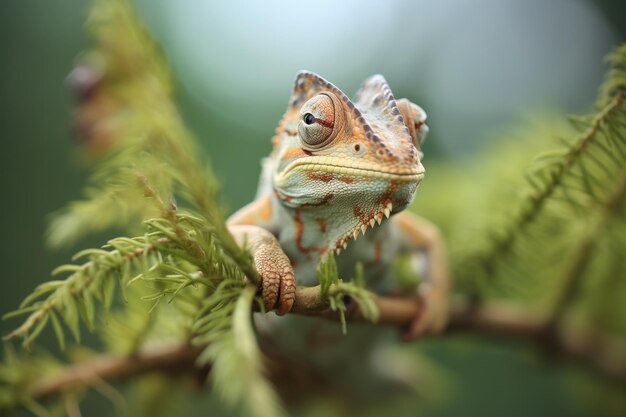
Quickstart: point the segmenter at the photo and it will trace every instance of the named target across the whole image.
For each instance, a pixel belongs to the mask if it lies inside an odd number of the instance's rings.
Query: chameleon
[[[352,276],[356,261],[364,265],[366,286],[379,292],[392,292],[392,264],[401,254],[422,255],[427,266],[425,276],[414,296],[422,307],[405,331],[404,338],[410,340],[424,334],[442,331],[446,323],[451,282],[446,263],[445,245],[437,227],[423,218],[403,210],[412,202],[425,173],[421,160],[421,146],[429,130],[424,109],[406,99],[395,99],[383,75],[370,76],[351,100],[338,88],[315,73],[301,70],[297,75],[288,107],[275,132],[271,154],[265,158],[255,200],[234,213],[226,222],[237,243],[249,249],[262,282],[260,291],[267,311],[275,309],[279,316],[290,312],[294,302],[297,285],[317,285],[317,265],[323,257],[334,251],[340,277]]]

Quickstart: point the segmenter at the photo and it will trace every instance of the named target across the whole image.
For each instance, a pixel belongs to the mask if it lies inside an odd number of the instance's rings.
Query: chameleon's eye
[[[311,113],[307,113],[303,116],[303,120],[305,124],[310,125],[316,122],[315,115],[314,117]]]
[[[326,93],[322,93],[308,100],[302,107],[301,112],[301,120],[298,126],[298,131],[303,147],[310,150],[317,150],[322,148],[331,142],[337,135],[343,126],[343,115],[341,107],[331,95]]]

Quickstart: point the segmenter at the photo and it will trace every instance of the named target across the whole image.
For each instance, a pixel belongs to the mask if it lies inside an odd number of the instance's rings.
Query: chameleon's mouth
[[[409,169],[398,167],[384,167],[368,162],[346,162],[343,158],[323,156],[315,156],[294,161],[278,174],[276,179],[280,181],[296,168],[305,171],[325,172],[344,175],[352,177],[360,177],[376,179],[392,180],[398,182],[406,182],[413,183],[420,182],[424,176],[424,171],[423,167],[420,163],[414,169]]]

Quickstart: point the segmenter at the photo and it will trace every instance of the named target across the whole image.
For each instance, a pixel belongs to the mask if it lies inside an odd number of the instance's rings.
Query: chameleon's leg
[[[408,212],[402,212],[393,217],[403,237],[409,251],[424,251],[427,256],[427,265],[426,280],[419,287],[419,299],[423,306],[419,315],[412,321],[403,337],[408,341],[426,333],[436,333],[441,331],[447,323],[449,312],[449,301],[452,282],[447,266],[445,245],[438,229],[435,225],[418,216]]]
[[[253,257],[256,269],[262,280],[262,295],[266,312],[277,307],[277,314],[282,315],[288,313],[291,309],[295,300],[295,294],[296,286],[293,269],[289,260],[283,251],[278,241],[272,233],[262,227],[249,223],[259,223],[264,225],[271,215],[271,207],[268,207],[269,200],[257,200],[233,215],[227,222],[229,230],[239,245],[248,249]]]

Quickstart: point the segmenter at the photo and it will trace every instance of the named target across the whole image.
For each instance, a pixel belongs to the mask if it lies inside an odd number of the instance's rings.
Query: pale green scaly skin
[[[373,290],[384,291],[392,289],[391,265],[401,253],[426,253],[428,261],[427,282],[420,293],[427,306],[408,331],[409,338],[428,331],[439,331],[446,322],[449,282],[443,245],[436,228],[416,216],[400,212],[410,204],[424,175],[419,148],[427,132],[426,115],[422,109],[405,99],[396,101],[383,77],[377,74],[367,80],[352,101],[336,87],[313,73],[301,72],[297,77],[288,108],[276,132],[273,152],[264,162],[262,175],[256,200],[233,215],[229,221],[229,227],[238,240],[252,245],[254,258],[263,280],[263,295],[267,309],[277,308],[280,315],[288,312],[293,303],[295,291],[294,272],[298,285],[317,285],[316,269],[322,256],[336,250],[340,276],[346,278],[354,276],[354,265],[359,260],[365,267],[366,281]],[[287,258],[294,270],[284,266]]]

